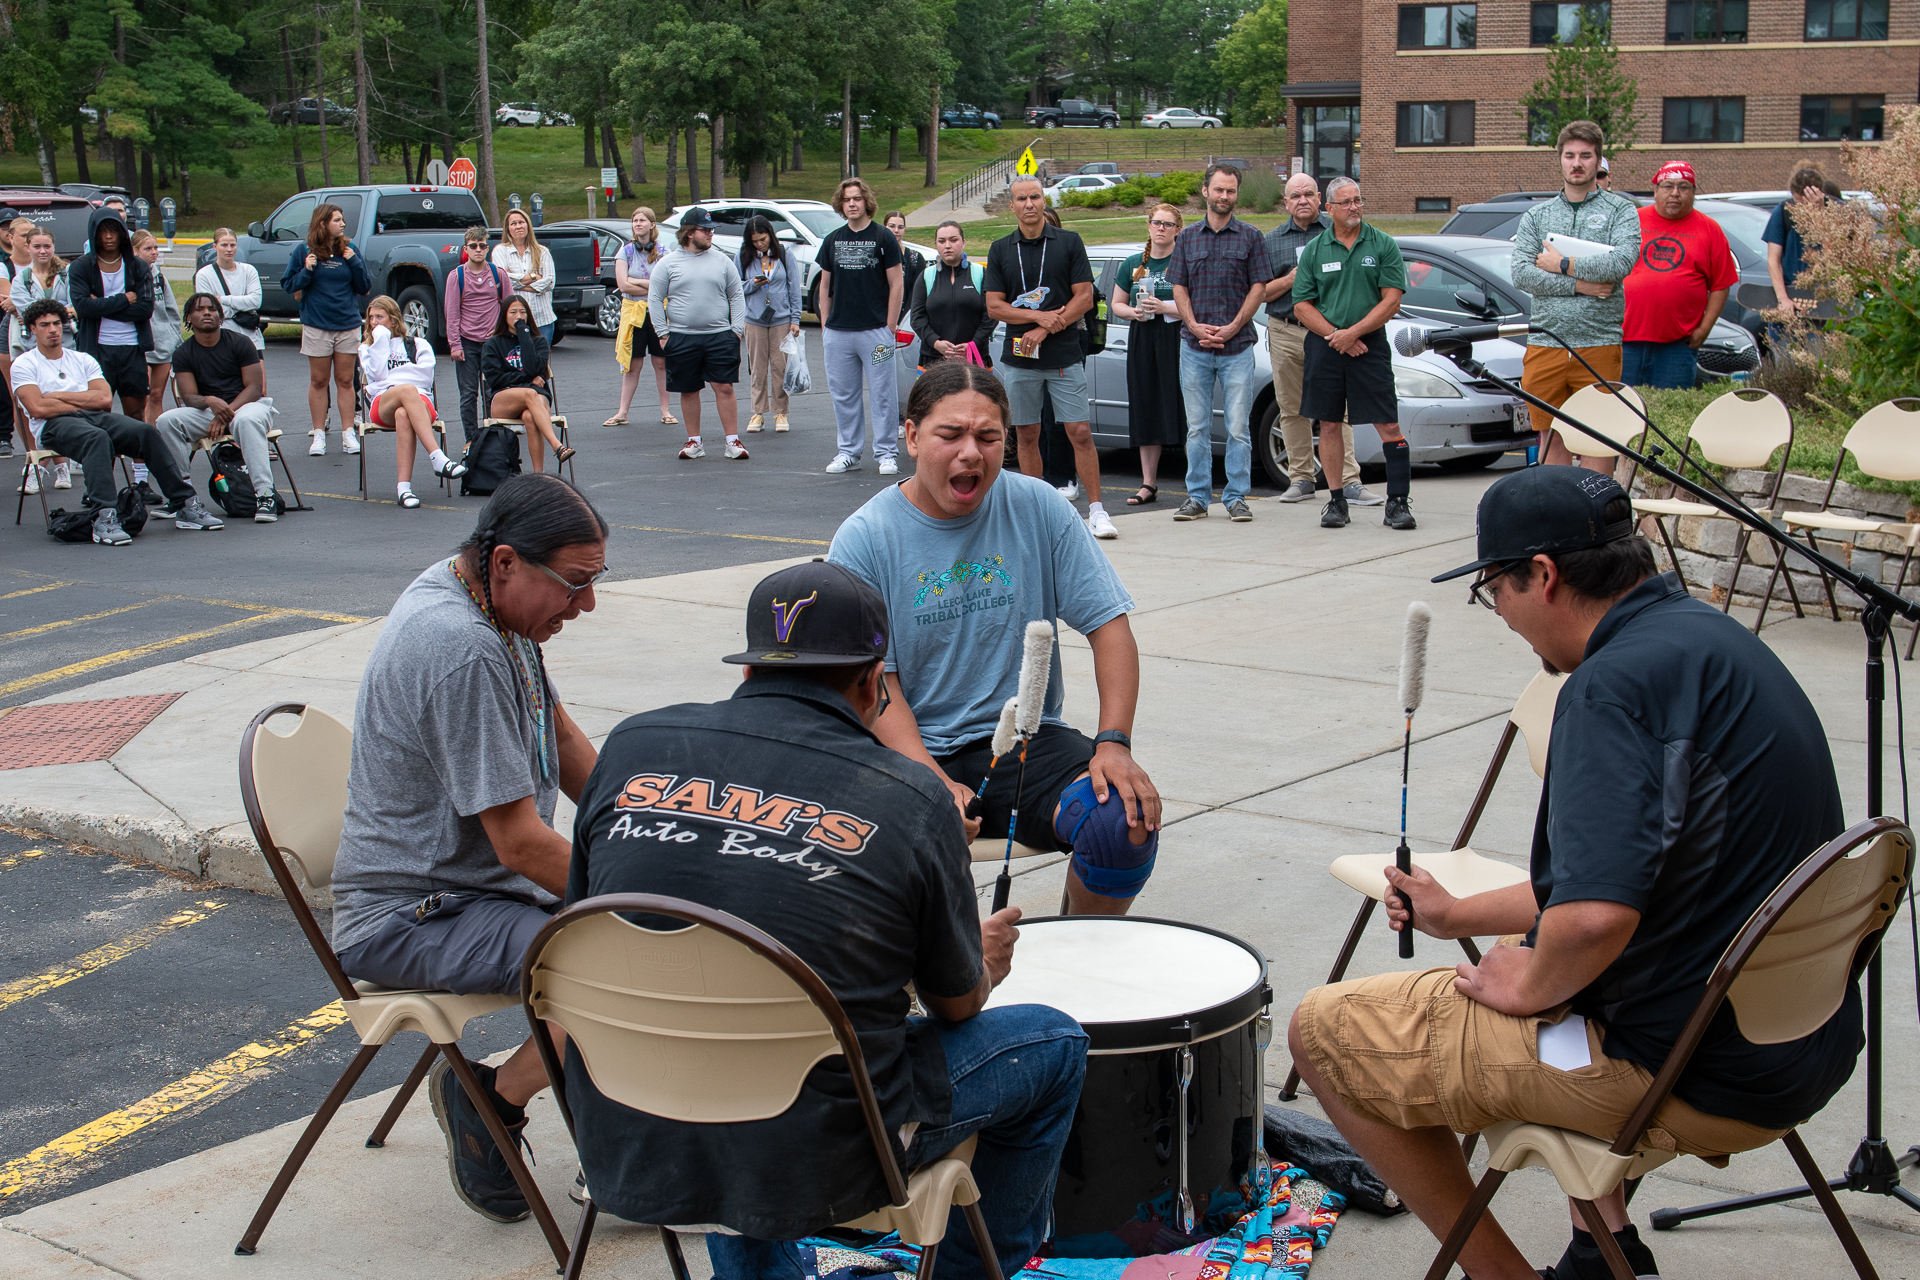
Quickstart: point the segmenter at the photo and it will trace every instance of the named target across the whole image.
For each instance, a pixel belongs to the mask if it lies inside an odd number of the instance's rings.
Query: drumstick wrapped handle
[[[1408,787],[1413,716],[1423,699],[1428,637],[1433,615],[1429,605],[1415,600],[1407,609],[1399,683],[1400,699],[1406,716],[1403,740],[1403,767],[1400,841],[1395,854],[1396,867],[1404,875],[1410,875],[1412,869],[1411,852],[1406,839]],[[1398,950],[1401,959],[1410,959],[1414,957],[1413,908],[1409,898],[1402,892],[1398,896],[1409,914],[1399,933]]]

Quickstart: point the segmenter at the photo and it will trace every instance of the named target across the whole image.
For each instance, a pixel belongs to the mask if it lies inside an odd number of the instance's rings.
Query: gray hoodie
[[[711,247],[699,253],[683,249],[667,254],[652,268],[648,307],[656,330],[664,338],[671,332],[715,334],[731,330],[736,336],[743,335],[746,315],[743,282],[734,257]]]

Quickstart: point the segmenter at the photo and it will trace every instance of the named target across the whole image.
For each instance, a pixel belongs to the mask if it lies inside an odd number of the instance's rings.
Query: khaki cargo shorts
[[[342,354],[357,355],[362,330],[354,329],[331,331],[303,325],[301,336],[301,355],[313,358],[326,357]]]
[[[1319,987],[1306,994],[1297,1013],[1300,1036],[1316,1070],[1347,1106],[1367,1118],[1401,1129],[1445,1126],[1459,1133],[1476,1133],[1501,1120],[1537,1122],[1611,1141],[1643,1097],[1653,1077],[1639,1064],[1603,1056],[1601,1027],[1587,1021],[1590,1066],[1567,1072],[1538,1061],[1537,1027],[1558,1021],[1558,1012],[1523,1018],[1499,1013],[1454,990],[1454,968],[1381,975]],[[1672,1096],[1658,1112],[1644,1140],[1649,1147],[1698,1156],[1721,1156],[1765,1146],[1785,1133],[1702,1112]]]

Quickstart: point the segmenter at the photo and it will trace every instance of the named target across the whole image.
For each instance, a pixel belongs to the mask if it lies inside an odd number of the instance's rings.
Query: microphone
[[[1412,357],[1442,346],[1464,344],[1498,338],[1515,338],[1548,331],[1542,327],[1525,322],[1510,322],[1423,329],[1405,328],[1395,333],[1393,340],[1394,350],[1403,357]]]
[[[1407,609],[1400,670],[1399,693],[1406,716],[1403,755],[1401,838],[1395,854],[1397,869],[1404,875],[1412,873],[1411,852],[1406,840],[1408,779],[1412,720],[1423,698],[1428,637],[1433,615],[1429,605],[1415,600]],[[1412,903],[1401,894],[1409,918],[1399,933],[1399,958],[1410,959],[1414,955]]]

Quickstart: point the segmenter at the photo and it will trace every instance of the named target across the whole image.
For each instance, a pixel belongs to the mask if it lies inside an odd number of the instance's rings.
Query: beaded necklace
[[[548,718],[545,694],[546,685],[543,659],[538,646],[531,641],[508,632],[481,595],[463,574],[457,558],[449,560],[449,568],[468,594],[471,601],[503,641],[520,675],[531,706],[538,742],[538,754],[542,781],[551,781],[554,767],[549,759]]]

